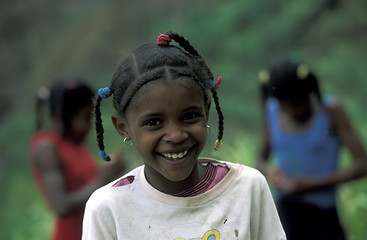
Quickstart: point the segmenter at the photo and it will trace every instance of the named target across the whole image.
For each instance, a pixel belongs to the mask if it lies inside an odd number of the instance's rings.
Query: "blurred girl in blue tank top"
[[[275,190],[277,206],[288,240],[345,239],[343,230],[338,218],[336,206],[336,186],[342,183],[360,178],[367,174],[367,158],[365,149],[346,113],[338,102],[330,96],[326,97],[321,95],[317,77],[310,70],[307,65],[289,61],[284,61],[268,69],[259,72],[262,96],[262,106],[264,118],[263,125],[263,132],[258,161],[258,168],[264,173]],[[342,170],[338,169],[339,153],[343,145],[350,151],[354,161],[352,166]],[[274,157],[274,164],[270,164],[269,160],[272,153]]]

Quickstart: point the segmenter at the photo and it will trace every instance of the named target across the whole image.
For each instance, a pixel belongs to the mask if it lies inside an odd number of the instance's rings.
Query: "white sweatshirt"
[[[83,225],[83,240],[150,240],[154,239],[165,240],[271,240],[282,240],[286,238],[275,207],[272,196],[264,176],[257,170],[243,165],[226,162],[219,162],[226,164],[230,170],[218,184],[205,193],[192,197],[176,197],[162,193],[151,186],[147,181],[144,175],[144,166],[140,166],[124,176],[135,176],[133,183],[123,186],[113,187],[113,182],[95,191],[87,202]]]

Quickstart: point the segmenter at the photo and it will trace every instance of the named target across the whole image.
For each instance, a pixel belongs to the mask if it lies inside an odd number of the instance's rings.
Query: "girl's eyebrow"
[[[194,110],[200,110],[202,108],[201,105],[195,105],[191,106],[183,110],[184,112]]]
[[[164,113],[162,112],[148,112],[146,113],[145,113],[139,116],[139,118],[147,118],[158,117],[164,115]],[[182,110],[182,112],[186,112],[194,110],[200,110],[202,107],[199,105],[194,105],[189,107],[188,107]]]
[[[149,118],[162,116],[163,114],[159,112],[150,112],[143,114],[138,117],[140,118]]]

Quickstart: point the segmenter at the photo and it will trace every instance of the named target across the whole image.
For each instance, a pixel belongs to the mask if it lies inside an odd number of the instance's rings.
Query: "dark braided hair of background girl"
[[[306,65],[302,63],[298,63],[293,61],[286,60],[270,67],[267,71],[268,76],[266,77],[269,79],[263,79],[261,86],[261,90],[262,102],[264,103],[269,97],[273,97],[280,101],[284,100],[294,102],[296,103],[303,100],[307,99],[311,93],[315,93],[318,101],[321,102],[321,94],[319,86],[318,80],[314,73],[310,71]]]
[[[213,75],[205,62],[201,56],[188,41],[182,36],[172,32],[165,33],[173,40],[178,43],[180,47],[172,45],[159,45],[155,43],[145,44],[136,49],[120,63],[113,77],[111,84],[110,89],[114,96],[113,101],[114,107],[119,114],[123,115],[136,92],[144,85],[149,82],[160,79],[167,79],[170,75],[172,80],[184,76],[194,79],[203,94],[205,102],[209,100],[208,90],[210,89],[216,106],[216,110],[218,114],[218,141],[222,139],[224,130],[223,123],[224,118],[219,104],[219,100],[215,89],[211,89],[207,82],[209,79],[213,79]],[[95,109],[97,140],[100,150],[104,151],[103,135],[104,131],[102,122],[100,109],[101,97],[97,95]]]
[[[94,90],[89,87],[83,79],[79,78],[65,78],[56,81],[50,88],[49,92],[49,97],[42,96],[38,95],[36,103],[36,130],[39,131],[42,127],[42,115],[41,110],[43,106],[47,103],[49,104],[49,111],[51,119],[59,118],[62,120],[63,130],[62,134],[66,134],[70,127],[71,121],[72,119],[79,110],[87,106],[93,106]]]

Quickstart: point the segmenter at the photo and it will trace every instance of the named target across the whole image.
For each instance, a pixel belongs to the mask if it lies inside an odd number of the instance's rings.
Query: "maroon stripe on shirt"
[[[182,197],[189,197],[196,196],[207,191],[209,187],[215,178],[217,171],[217,166],[215,166],[212,164],[208,164],[208,168],[206,173],[203,179],[197,184],[192,187],[181,192],[176,194],[172,194],[173,196]]]
[[[121,179],[115,183],[112,187],[116,187],[123,186],[130,184],[135,180],[135,177],[133,176],[128,176],[125,178]]]

